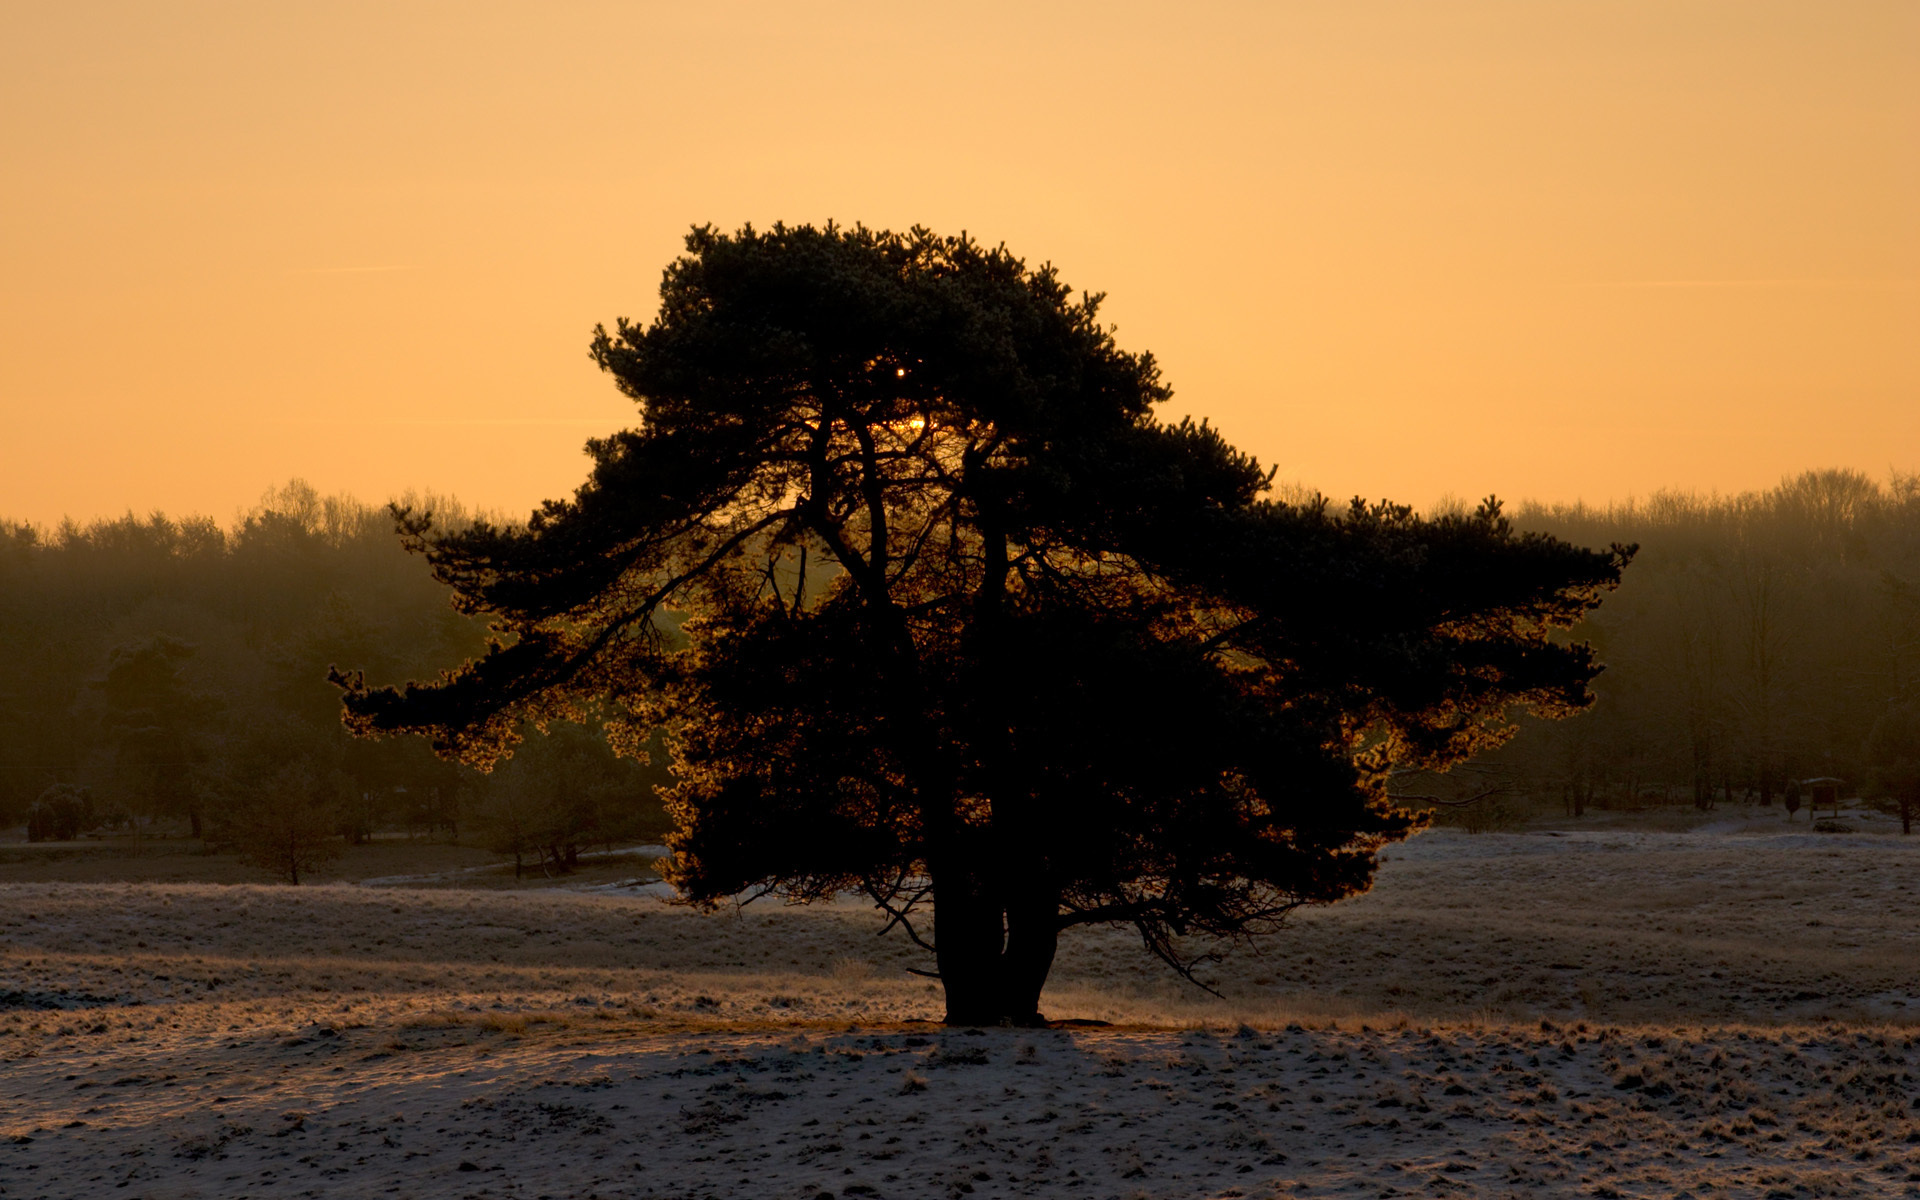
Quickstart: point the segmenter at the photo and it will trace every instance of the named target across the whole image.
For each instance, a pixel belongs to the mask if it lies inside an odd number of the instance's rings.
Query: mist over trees
[[[1894,793],[1903,777],[1896,745],[1905,726],[1888,715],[1920,699],[1920,476],[1897,475],[1885,486],[1858,471],[1808,471],[1767,491],[1720,498],[1674,493],[1608,507],[1532,504],[1517,508],[1515,523],[1579,543],[1637,541],[1642,548],[1619,590],[1570,635],[1593,642],[1606,669],[1592,684],[1600,702],[1575,721],[1530,725],[1492,760],[1537,801],[1561,801],[1569,811],[1660,803],[1779,802],[1793,780],[1824,776],[1842,779],[1844,792]],[[1882,726],[1878,757],[1869,741]]]
[[[1,828],[30,822],[35,837],[68,838],[87,829],[176,831],[244,852],[274,875],[303,878],[343,844],[361,842],[380,829],[408,829],[479,840],[493,782],[435,757],[421,739],[364,740],[347,737],[339,724],[338,692],[325,679],[329,663],[351,660],[386,678],[429,677],[437,666],[484,652],[485,627],[450,607],[447,593],[397,543],[389,510],[317,492],[297,481],[275,489],[227,528],[206,517],[129,516],[44,530],[0,521],[0,821]],[[594,818],[541,816],[563,858],[587,845],[624,838],[660,813],[651,791],[664,775],[615,758],[601,737],[571,730],[566,745],[617,782],[596,792]],[[459,526],[471,518],[458,504],[434,496],[412,498]],[[529,756],[546,753],[535,734]]]

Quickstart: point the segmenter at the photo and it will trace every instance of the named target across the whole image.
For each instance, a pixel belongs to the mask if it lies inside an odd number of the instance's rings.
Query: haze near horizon
[[[585,357],[593,323],[653,315],[658,278],[690,224],[838,222],[972,232],[1104,293],[1122,346],[1156,353],[1177,393],[1166,414],[1204,416],[1290,481],[1424,505],[1443,495],[1602,501],[1673,487],[1730,492],[1761,488],[1808,467],[1854,467],[1878,479],[1920,466],[1920,161],[1920,9],[1899,2],[1360,5],[971,6],[961,15],[842,4],[802,12],[768,4],[511,6],[492,1],[287,8],[218,3],[23,7],[0,54],[0,314],[0,516],[46,524],[157,509],[225,518],[290,476],[373,500],[418,487],[511,513],[569,492],[584,476],[581,442],[630,424],[634,410]]]

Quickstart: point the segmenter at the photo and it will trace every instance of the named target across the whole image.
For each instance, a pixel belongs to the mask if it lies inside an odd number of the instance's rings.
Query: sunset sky
[[[1156,353],[1176,393],[1166,415],[1203,414],[1291,481],[1425,505],[1444,495],[1599,501],[1671,487],[1737,492],[1812,466],[1920,470],[1920,5],[1911,0],[1124,3],[907,5],[840,3],[68,3],[8,3],[0,79],[0,516],[42,523],[156,509],[229,517],[290,476],[373,500],[424,487],[519,512],[583,478],[582,440],[629,424],[632,408],[586,358],[593,323],[654,314],[659,276],[689,225],[824,221],[972,232],[1104,293],[1122,346]]]

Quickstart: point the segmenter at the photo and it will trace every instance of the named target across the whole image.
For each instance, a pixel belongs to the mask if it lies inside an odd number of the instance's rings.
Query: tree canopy
[[[664,277],[656,320],[597,329],[591,355],[640,409],[637,427],[589,444],[593,471],[571,500],[548,501],[524,527],[437,528],[430,513],[401,509],[400,530],[469,613],[490,615],[496,635],[487,653],[429,683],[379,689],[339,672],[350,726],[360,733],[429,732],[443,752],[483,766],[508,753],[522,723],[578,718],[605,704],[626,747],[665,725],[676,774],[669,877],[691,900],[708,905],[750,889],[801,900],[861,889],[934,953],[952,1022],[1033,1021],[1060,932],[1081,923],[1130,923],[1153,953],[1189,971],[1191,935],[1255,935],[1301,904],[1333,901],[1369,887],[1376,851],[1421,823],[1386,794],[1396,768],[1443,768],[1509,736],[1509,709],[1561,716],[1585,706],[1597,666],[1588,648],[1557,637],[1616,584],[1630,549],[1590,550],[1513,529],[1492,498],[1473,512],[1428,520],[1397,504],[1284,503],[1270,497],[1271,474],[1205,424],[1156,415],[1170,394],[1151,355],[1126,353],[1098,318],[1100,296],[1074,294],[1053,271],[968,239],[830,226],[693,232]]]

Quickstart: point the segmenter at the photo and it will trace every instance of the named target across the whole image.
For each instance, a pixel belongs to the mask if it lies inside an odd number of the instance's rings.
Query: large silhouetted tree
[[[1081,923],[1130,923],[1156,955],[1189,969],[1186,936],[1256,934],[1299,905],[1348,897],[1370,885],[1376,849],[1420,824],[1385,794],[1391,768],[1444,766],[1505,738],[1510,705],[1557,716],[1583,707],[1596,666],[1587,648],[1551,639],[1616,583],[1626,555],[1514,532],[1491,499],[1474,514],[1425,521],[1399,506],[1263,500],[1271,475],[1204,424],[1161,422],[1153,409],[1169,395],[1150,356],[1128,354],[1053,272],[968,240],[831,227],[695,232],[665,277],[657,320],[598,331],[592,355],[640,407],[639,426],[589,446],[595,468],[571,501],[548,501],[524,528],[436,529],[428,514],[401,510],[401,530],[468,612],[491,614],[499,638],[487,655],[429,684],[377,690],[342,674],[349,723],[361,733],[432,732],[444,752],[486,765],[510,750],[518,725],[577,716],[610,699],[626,713],[613,733],[633,747],[660,722],[673,730],[672,881],[706,905],[751,888],[805,900],[861,888],[934,952],[951,1022],[1033,1021],[1060,932]]]

